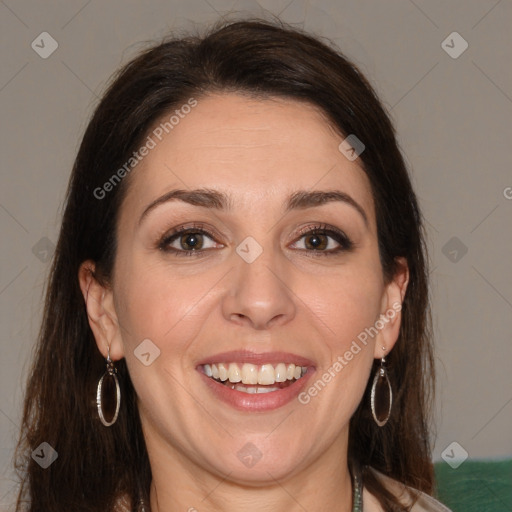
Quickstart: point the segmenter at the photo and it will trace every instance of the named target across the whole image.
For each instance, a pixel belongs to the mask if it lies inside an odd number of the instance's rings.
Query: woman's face
[[[106,313],[91,323],[103,355],[109,343],[113,360],[125,357],[137,395],[143,428],[152,465],[169,464],[192,472],[203,469],[220,477],[252,485],[289,476],[309,468],[335,468],[347,447],[349,419],[361,401],[373,360],[390,351],[398,334],[400,304],[407,285],[405,272],[386,285],[379,259],[374,205],[370,185],[358,159],[351,161],[338,149],[342,140],[314,107],[293,100],[275,99],[257,100],[233,93],[203,97],[161,139],[150,133],[156,145],[132,171],[118,221],[118,244],[112,286],[98,295],[98,301]],[[176,229],[187,231],[174,237]],[[182,191],[172,199],[171,191]]]

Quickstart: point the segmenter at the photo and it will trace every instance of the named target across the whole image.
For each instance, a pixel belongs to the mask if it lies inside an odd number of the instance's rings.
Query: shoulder
[[[451,512],[451,510],[431,496],[425,493],[404,484],[387,476],[371,467],[373,472],[382,483],[404,504],[410,504],[413,498],[417,496],[416,500],[409,512]],[[375,497],[364,489],[363,492],[363,500],[365,511],[367,510],[366,503],[369,505],[368,512],[382,512]]]

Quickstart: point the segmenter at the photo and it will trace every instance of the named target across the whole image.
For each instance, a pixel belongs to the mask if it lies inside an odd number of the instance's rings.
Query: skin
[[[363,395],[373,360],[390,352],[399,334],[400,313],[396,314],[328,384],[305,406],[296,400],[274,411],[254,413],[238,411],[213,397],[195,368],[202,358],[233,349],[292,352],[313,360],[318,378],[350,348],[353,339],[403,299],[409,277],[405,261],[392,281],[386,284],[379,259],[374,203],[370,185],[358,159],[351,162],[337,149],[343,138],[334,131],[315,107],[288,99],[251,99],[243,95],[228,93],[199,98],[197,106],[146,156],[129,177],[128,192],[122,204],[118,224],[118,246],[113,277],[109,286],[102,286],[93,278],[94,261],[84,262],[78,275],[99,351],[115,360],[125,357],[139,400],[139,409],[153,474],[150,497],[152,511],[247,511],[352,510],[352,488],[347,465],[348,424]],[[205,187],[231,194],[234,208],[222,212],[173,200],[154,208],[139,225],[139,218],[150,203],[171,189]],[[216,233],[215,241],[204,235],[204,256],[182,257],[157,249],[159,240],[174,228],[199,222]],[[341,201],[284,213],[285,197],[297,190],[340,190],[351,196],[365,211],[368,224],[354,207]],[[324,222],[344,231],[354,244],[353,249],[326,256],[317,253],[336,248],[340,244],[326,235],[322,240],[330,245],[315,252],[311,247],[311,236],[301,236],[298,229]],[[135,348],[148,337],[162,352],[150,366],[144,366],[134,355]],[[248,235],[254,238],[264,250],[256,260],[247,264],[235,250]],[[236,454],[249,441],[263,454],[252,468],[245,467]],[[365,490],[365,510],[381,510]],[[178,238],[171,246],[186,250]]]

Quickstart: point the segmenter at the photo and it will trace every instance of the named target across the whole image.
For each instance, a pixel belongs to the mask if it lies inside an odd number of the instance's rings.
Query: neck
[[[351,477],[347,463],[347,433],[339,438],[319,457],[302,471],[278,480],[273,477],[270,469],[268,481],[249,486],[246,482],[237,482],[232,472],[223,475],[215,474],[202,468],[167,443],[156,441],[155,436],[148,446],[148,453],[151,465],[153,478],[150,489],[150,504],[152,512],[233,512],[241,510],[248,512],[270,511],[275,512],[318,512],[328,510],[339,512],[351,512],[353,491]]]

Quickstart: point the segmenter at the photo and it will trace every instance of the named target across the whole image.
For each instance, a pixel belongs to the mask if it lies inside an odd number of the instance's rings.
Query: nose
[[[265,249],[259,257],[250,264],[235,254],[235,267],[230,274],[228,291],[223,300],[223,314],[226,319],[239,325],[248,325],[254,329],[261,330],[277,325],[284,325],[293,319],[296,313],[296,298],[292,290],[290,275],[269,248]]]

